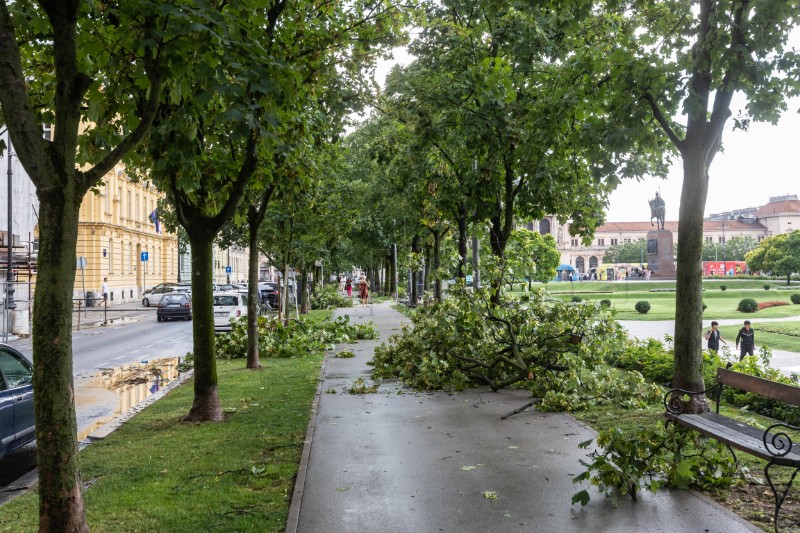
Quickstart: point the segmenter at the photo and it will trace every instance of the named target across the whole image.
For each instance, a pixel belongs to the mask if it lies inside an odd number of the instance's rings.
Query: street
[[[104,387],[101,369],[113,369],[140,362],[166,358],[182,358],[192,350],[192,322],[184,321],[156,322],[156,308],[142,308],[129,303],[130,310],[126,310],[125,322],[73,331],[73,372],[75,387],[78,434],[80,440],[90,431],[119,411],[121,398],[118,393]],[[15,479],[35,468],[35,444],[19,449],[0,460],[0,487],[4,487]],[[19,339],[8,343],[32,360],[32,339]]]

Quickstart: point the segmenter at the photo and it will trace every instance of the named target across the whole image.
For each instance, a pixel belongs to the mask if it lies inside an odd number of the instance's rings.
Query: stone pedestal
[[[676,274],[673,251],[673,235],[671,231],[665,230],[651,231],[647,233],[647,258],[648,268],[651,272],[651,279],[676,279]]]

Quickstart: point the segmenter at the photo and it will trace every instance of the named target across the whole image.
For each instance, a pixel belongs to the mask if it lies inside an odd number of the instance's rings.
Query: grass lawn
[[[570,300],[574,297],[579,297],[584,301],[598,302],[604,299],[610,300],[619,320],[672,320],[675,316],[675,282],[621,282],[562,282],[545,284],[544,288],[555,298]],[[800,305],[791,305],[790,296],[795,293],[800,293],[800,285],[795,283],[788,290],[785,284],[755,280],[710,280],[704,282],[704,303],[708,306],[703,315],[708,318],[721,319],[739,318],[744,319],[772,318],[794,316],[800,316]],[[743,313],[736,311],[739,301],[745,298],[752,298],[758,302],[779,301],[786,302],[790,305],[767,308],[752,314]],[[643,315],[636,312],[634,307],[637,301],[648,301],[651,307],[649,312]],[[724,284],[728,287],[724,292],[719,287]],[[763,288],[766,283],[771,287],[768,291]]]
[[[320,369],[321,356],[262,360],[263,369],[259,371],[245,370],[245,360],[218,360],[220,400],[228,418],[224,423],[185,423],[180,420],[191,409],[193,388],[190,382],[176,389],[144,410],[104,440],[94,443],[82,451],[80,459],[82,479],[87,486],[84,495],[89,528],[96,532],[129,531],[153,532],[176,531],[283,531],[286,520]],[[38,494],[24,495],[3,506],[0,532],[34,532],[38,530]]]

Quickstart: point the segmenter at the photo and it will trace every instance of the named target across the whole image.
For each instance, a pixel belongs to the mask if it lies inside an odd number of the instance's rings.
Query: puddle
[[[99,386],[82,388],[81,398],[76,398],[76,402],[89,420],[79,425],[78,441],[83,440],[110,420],[126,413],[149,397],[179,378],[180,374],[179,369],[180,357],[172,357],[130,364],[120,367],[99,369],[98,374],[92,381]]]

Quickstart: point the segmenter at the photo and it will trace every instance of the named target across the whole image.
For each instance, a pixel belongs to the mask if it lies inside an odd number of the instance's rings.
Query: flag
[[[157,233],[160,233],[160,223],[157,217],[157,209],[155,209],[149,216],[149,218],[154,225]]]

